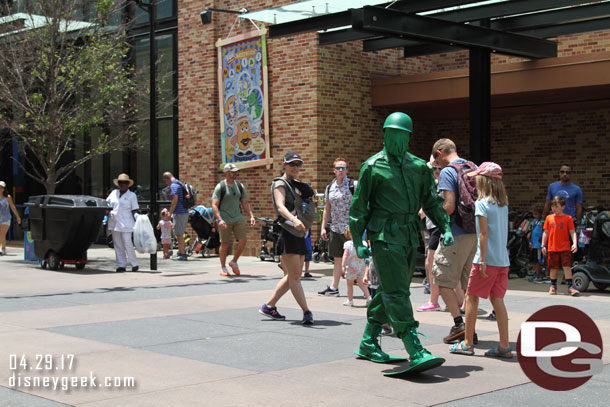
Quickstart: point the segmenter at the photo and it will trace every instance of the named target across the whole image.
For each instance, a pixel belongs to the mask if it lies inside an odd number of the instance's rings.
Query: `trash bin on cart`
[[[41,261],[41,267],[56,270],[66,264],[74,264],[78,270],[83,269],[87,262],[87,250],[97,239],[102,223],[103,218],[111,209],[104,199],[80,195],[41,195],[31,197],[25,204],[29,209],[29,218],[31,237],[34,241],[34,252]]]

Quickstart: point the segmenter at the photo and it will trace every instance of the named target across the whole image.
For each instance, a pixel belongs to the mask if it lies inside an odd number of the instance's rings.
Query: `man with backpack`
[[[216,185],[212,197],[212,209],[218,225],[221,243],[220,248],[219,255],[221,266],[220,276],[231,276],[226,266],[226,260],[231,240],[232,234],[238,241],[233,254],[233,260],[228,263],[235,275],[240,275],[240,270],[237,262],[246,247],[247,240],[247,236],[242,209],[249,213],[250,217],[249,223],[252,228],[256,222],[247,199],[247,193],[245,188],[237,179],[239,169],[234,163],[227,163],[224,167],[224,171],[225,179]]]
[[[163,179],[170,188],[170,195],[171,203],[168,215],[173,216],[173,223],[175,235],[178,242],[178,254],[172,258],[174,260],[183,261],[187,260],[186,250],[184,236],[188,219],[188,208],[185,208],[184,203],[184,187],[182,182],[175,178],[171,172],[165,172],[163,175]]]
[[[460,282],[463,289],[466,288],[477,246],[474,203],[477,198],[475,179],[467,177],[466,173],[477,168],[475,164],[459,157],[457,153],[455,143],[449,139],[444,138],[436,141],[432,149],[432,155],[434,159],[442,168],[439,179],[438,191],[443,193],[445,210],[450,217],[450,226],[455,241],[453,246],[449,247],[441,243],[434,255],[433,273],[441,295],[448,307],[454,322],[449,333],[444,339],[444,343],[451,343],[464,338],[465,327],[455,289]]]

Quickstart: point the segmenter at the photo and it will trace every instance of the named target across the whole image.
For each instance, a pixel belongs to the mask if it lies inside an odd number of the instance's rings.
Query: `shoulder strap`
[[[285,188],[290,192],[293,197],[293,198],[296,202],[296,196],[295,192],[292,187],[286,179],[282,176],[283,177],[278,177],[273,179],[272,181],[272,185],[277,181],[282,181],[284,185]],[[275,199],[272,192],[272,200],[274,208],[278,217],[282,217],[281,216],[279,212],[275,203]]]
[[[353,179],[349,179],[349,189],[351,194],[354,195],[355,189],[355,182]],[[336,179],[335,178],[332,182],[327,185],[325,193],[325,196],[329,196],[328,195],[330,191],[330,188],[333,183],[336,183]]]
[[[220,193],[219,202],[218,206],[220,207],[220,205],[223,199],[226,194],[227,187],[225,181],[223,180],[221,181],[220,182]],[[238,188],[240,195],[240,201],[243,194],[243,187],[236,179],[235,182],[238,187]]]
[[[239,181],[235,180],[235,182],[238,187],[238,188],[240,195],[240,200],[242,199],[243,195],[243,187],[241,183]]]
[[[334,181],[335,183],[335,180],[334,180],[326,186],[325,195],[326,196],[328,196],[330,192],[330,188]]]
[[[226,193],[226,187],[225,182],[226,181],[222,180],[220,182],[220,192],[219,203],[218,205],[219,207]]]
[[[282,177],[278,177],[273,179],[274,183],[276,181],[282,181],[287,189],[288,190],[289,190],[293,197],[296,198],[296,194],[293,188],[290,184],[286,178]]]
[[[175,182],[181,187],[182,191],[182,200],[185,197],[188,191],[187,192],[186,187],[184,183],[177,179],[174,179],[173,183],[174,182]]]

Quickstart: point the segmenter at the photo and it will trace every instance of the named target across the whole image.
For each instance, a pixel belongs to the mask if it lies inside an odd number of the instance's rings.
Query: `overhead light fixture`
[[[233,10],[222,9],[206,7],[205,10],[200,13],[200,17],[201,19],[202,25],[206,25],[211,23],[212,19],[212,12],[217,12],[235,14],[245,14],[249,12],[249,8],[243,8],[239,11]]]

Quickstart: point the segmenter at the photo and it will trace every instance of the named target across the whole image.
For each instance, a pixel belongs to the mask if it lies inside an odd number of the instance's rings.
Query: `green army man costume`
[[[389,355],[381,350],[377,339],[384,323],[390,323],[396,334],[403,342],[410,357],[410,367],[404,371],[390,373],[419,372],[439,366],[446,360],[433,355],[422,346],[418,338],[417,328],[419,324],[413,317],[413,311],[410,299],[410,284],[413,275],[421,225],[418,213],[421,206],[429,218],[444,232],[444,245],[453,245],[448,216],[443,208],[443,200],[437,193],[432,172],[423,160],[407,152],[412,132],[412,122],[410,117],[404,113],[396,112],[388,116],[384,124],[384,149],[366,160],[361,167],[359,180],[349,212],[349,225],[353,236],[362,236],[366,228],[371,243],[373,260],[381,283],[367,310],[367,323],[359,349],[354,353],[374,362],[384,363],[404,359]],[[358,239],[353,239],[359,258],[368,258],[372,252]]]

